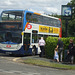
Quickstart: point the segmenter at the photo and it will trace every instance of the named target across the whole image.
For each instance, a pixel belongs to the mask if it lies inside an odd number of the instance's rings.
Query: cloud
[[[45,12],[43,10],[39,10],[39,11],[35,9],[30,9],[28,10],[32,11],[44,14]]]
[[[0,9],[25,9],[23,10],[28,9],[32,11],[35,11],[41,13],[48,13],[46,14],[54,13],[61,14],[61,5],[65,5],[66,4],[70,1],[72,0],[63,0],[65,1],[61,0],[0,0]]]
[[[47,9],[45,10],[49,12],[53,12],[57,13],[58,11],[58,9],[57,8],[49,7],[44,8]]]
[[[9,0],[5,0],[4,3],[4,4],[8,5],[12,5],[12,2]]]

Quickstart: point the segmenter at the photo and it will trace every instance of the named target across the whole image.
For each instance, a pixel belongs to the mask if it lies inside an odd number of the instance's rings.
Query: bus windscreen
[[[22,39],[21,32],[14,32],[16,31],[11,32],[7,31],[9,32],[1,31],[0,32],[0,42],[4,42],[4,43],[8,41],[9,41],[13,43],[21,43],[22,41]]]

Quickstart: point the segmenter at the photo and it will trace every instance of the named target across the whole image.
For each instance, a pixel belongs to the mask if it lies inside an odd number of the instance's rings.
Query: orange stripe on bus
[[[30,22],[27,22],[25,27],[24,30],[25,30],[27,26],[29,23]]]
[[[34,11],[34,14],[41,15],[40,13],[35,13]]]

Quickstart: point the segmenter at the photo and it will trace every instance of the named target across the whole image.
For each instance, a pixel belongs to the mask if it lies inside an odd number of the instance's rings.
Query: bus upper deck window
[[[31,20],[32,13],[31,15],[31,13],[27,13],[26,15],[26,19],[29,23]]]

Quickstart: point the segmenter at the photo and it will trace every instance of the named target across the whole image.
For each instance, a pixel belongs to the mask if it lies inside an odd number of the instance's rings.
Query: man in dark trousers
[[[63,41],[61,41],[61,38],[58,38],[58,41],[57,45],[59,56],[60,60],[58,61],[62,62],[63,52]]]
[[[74,50],[75,52],[74,48],[73,39],[69,39],[71,40],[68,42],[70,42],[68,47],[68,51],[67,54],[68,54],[65,59],[65,61],[70,62],[73,64],[74,56],[75,54]]]

